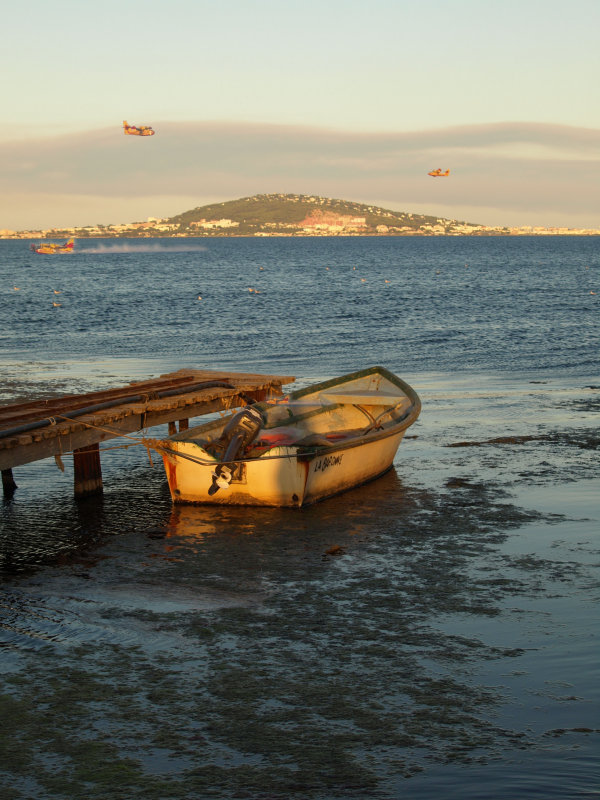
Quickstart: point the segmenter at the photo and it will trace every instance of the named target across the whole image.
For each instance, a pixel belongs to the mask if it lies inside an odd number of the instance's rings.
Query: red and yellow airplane
[[[149,126],[144,125],[138,126],[130,125],[127,121],[123,121],[123,129],[125,135],[142,136],[151,136],[155,135],[155,131]]]
[[[59,254],[72,253],[74,248],[74,239],[71,238],[63,244],[47,243],[31,244],[29,249],[38,254]]]
[[[450,172],[449,168],[443,172],[440,167],[436,169],[429,172],[428,171],[428,175],[434,177],[444,177],[449,176]]]

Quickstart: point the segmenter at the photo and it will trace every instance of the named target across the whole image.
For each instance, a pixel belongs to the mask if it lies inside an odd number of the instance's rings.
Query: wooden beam
[[[95,494],[102,493],[103,489],[99,445],[97,443],[85,447],[77,449],[73,452],[74,466],[74,489],[75,497],[79,498],[89,496]]]
[[[10,469],[3,469],[2,472],[2,480],[3,492],[4,496],[8,497],[12,496],[17,488],[17,484],[14,480],[12,470]]]
[[[233,390],[220,387],[202,387],[197,391],[182,390],[182,394],[146,399],[109,407],[67,420],[58,413],[54,415],[48,410],[48,418],[40,417],[40,421],[52,420],[51,424],[28,428],[29,422],[11,436],[0,438],[0,472],[35,461],[72,452],[118,437],[137,433],[156,426],[179,422],[179,430],[186,430],[190,419],[212,413],[245,405],[247,397],[256,402],[270,396],[281,395],[281,383],[293,381],[293,377],[231,374],[229,380],[238,384]],[[68,411],[61,410],[63,414],[68,417]],[[81,396],[78,401],[81,407]],[[12,409],[13,418],[16,412]]]
[[[182,408],[153,410],[145,406],[129,406],[126,413],[121,409],[102,415],[98,414],[80,418],[53,428],[44,428],[37,432],[16,437],[5,447],[0,449],[0,466],[1,470],[74,451],[95,443],[130,434],[181,419]],[[193,403],[185,407],[186,417],[194,417],[231,408],[231,396]],[[253,395],[253,391],[245,394]]]

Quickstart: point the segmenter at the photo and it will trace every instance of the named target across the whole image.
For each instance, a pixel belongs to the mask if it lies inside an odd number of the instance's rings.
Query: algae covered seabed
[[[255,800],[370,798],[583,797],[597,789],[598,691],[597,671],[598,527],[600,487],[597,420],[600,391],[590,380],[525,382],[482,376],[403,375],[421,394],[424,412],[400,447],[393,470],[378,481],[304,510],[171,507],[160,464],[151,464],[141,446],[103,454],[105,497],[76,503],[71,496],[70,475],[45,462],[15,470],[19,490],[2,508],[0,618],[0,782],[3,800],[62,798],[248,798]]]

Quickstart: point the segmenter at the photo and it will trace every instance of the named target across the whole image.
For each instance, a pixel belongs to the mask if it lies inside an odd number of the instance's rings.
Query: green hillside
[[[273,223],[298,225],[302,220],[316,210],[324,211],[339,215],[364,216],[368,225],[390,224],[392,221],[403,224],[428,222],[435,223],[437,218],[391,211],[385,209],[347,201],[313,196],[284,194],[268,194],[249,197],[198,207],[171,218],[168,222],[187,226],[203,219],[208,220],[226,218],[241,224],[262,225]]]
[[[322,233],[331,230],[365,235],[389,232],[395,234],[425,233],[429,229],[436,227],[439,232],[452,232],[457,226],[478,227],[465,223],[428,216],[394,211],[374,206],[342,200],[303,195],[285,194],[268,194],[249,197],[198,207],[168,219],[168,224],[177,226],[181,232],[187,232],[195,228],[199,233],[220,230],[220,235],[251,235],[260,232],[286,235],[313,230]],[[209,228],[210,224],[227,220],[236,225],[227,228]]]

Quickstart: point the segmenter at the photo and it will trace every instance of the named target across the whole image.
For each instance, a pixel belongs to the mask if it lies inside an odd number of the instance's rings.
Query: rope
[[[113,429],[108,428],[90,423],[80,419],[76,422],[79,424],[85,425],[86,427],[95,429],[109,434],[112,436],[118,436],[132,440],[136,443],[140,443],[140,440],[134,437],[127,434],[117,432]],[[70,417],[59,415],[55,416],[59,418],[65,420],[72,421]]]
[[[299,457],[307,457],[316,455],[337,445],[333,442],[331,444],[319,446],[309,449],[302,448],[301,452],[296,449],[289,453],[270,455],[263,454],[259,456],[229,460],[227,464],[238,464],[255,462],[256,461],[263,462],[267,460],[288,459],[295,459]],[[197,456],[171,449],[164,444],[164,440],[148,439],[144,439],[142,442],[146,448],[151,448],[161,453],[178,458],[185,459],[204,466],[216,466],[221,463],[218,459],[207,460]],[[281,447],[297,447],[294,445],[273,445],[272,450]],[[349,441],[347,446],[353,446]],[[340,442],[336,443],[340,446]]]
[[[141,445],[146,448],[150,465],[154,468],[154,464],[150,451],[154,449],[157,453],[188,460],[203,466],[215,466],[220,463],[217,459],[209,460],[172,449],[165,445],[164,440],[142,436],[141,439],[125,434],[118,433],[113,430],[87,422],[79,419],[78,423],[114,436],[119,436],[130,439],[132,443],[103,448],[103,451],[114,449],[121,449],[137,445]],[[295,446],[293,452],[274,455],[268,455],[264,453],[257,457],[234,459],[227,463],[237,464],[260,461],[283,459],[294,459],[298,457],[309,457],[317,454],[328,448],[326,444],[309,449],[303,449],[300,453]],[[363,431],[361,435],[365,435],[376,426],[382,418],[396,409],[402,403],[398,403],[394,408],[385,410],[375,419],[369,413],[365,412],[373,420],[373,425]],[[58,466],[63,469],[61,456],[74,451],[63,453],[61,447],[61,454],[55,458]],[[71,421],[69,417],[56,415],[56,417]],[[273,445],[273,449],[287,445]],[[359,406],[360,410],[365,411]]]
[[[77,423],[87,427],[107,433],[113,436],[119,436],[131,440],[131,443],[111,446],[102,448],[103,452],[111,450],[124,449],[134,446],[140,445],[144,445],[144,439],[139,439],[130,435],[118,432],[112,429],[90,423],[80,419]],[[64,455],[69,455],[74,453],[74,451],[62,451],[62,440],[59,439],[60,453],[55,455],[55,460],[59,469],[64,472],[64,465],[61,457]],[[56,418],[71,421],[71,418],[61,415],[51,418],[53,420],[52,424],[56,424]],[[151,466],[153,467],[154,465],[148,448],[146,448]]]
[[[160,440],[146,440],[142,442],[147,448],[151,448],[160,453],[191,461],[204,466],[216,466],[222,462],[215,460],[208,460],[182,452],[170,449],[160,443]],[[297,452],[274,455],[262,455],[258,457],[251,458],[233,459],[226,463],[237,464],[259,461],[297,458]],[[317,454],[318,450],[312,451],[303,451],[302,455],[312,455]]]

